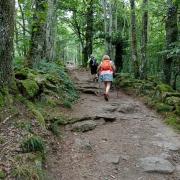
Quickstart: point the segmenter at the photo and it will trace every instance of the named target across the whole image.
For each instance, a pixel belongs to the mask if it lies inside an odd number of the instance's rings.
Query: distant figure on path
[[[99,80],[100,82],[104,82],[105,88],[104,98],[107,102],[109,99],[109,92],[111,85],[111,84],[113,80],[113,73],[114,73],[116,69],[114,63],[111,61],[109,56],[108,55],[104,55],[102,59],[102,61],[100,65],[98,67]]]
[[[91,72],[91,74],[93,77],[93,81],[95,81],[97,72],[98,64],[96,58],[92,55],[91,55],[88,61]]]

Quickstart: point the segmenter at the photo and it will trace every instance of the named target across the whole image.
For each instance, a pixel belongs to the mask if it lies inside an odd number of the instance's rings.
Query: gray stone
[[[84,121],[75,123],[72,125],[72,129],[70,130],[74,131],[79,132],[84,132],[89,131],[95,129],[96,125],[97,125],[95,121],[90,120],[88,121]]]
[[[127,114],[125,113],[133,113],[137,111],[137,109],[136,105],[132,104],[124,104],[120,105],[120,106],[118,110],[119,112]]]
[[[100,160],[103,161],[114,164],[119,164],[120,160],[120,156],[115,154],[105,154],[101,156],[100,155]]]
[[[145,171],[146,172],[155,172],[159,173],[170,174],[174,172],[175,168],[169,161],[159,157],[148,157],[140,159],[140,165]]]
[[[119,157],[123,160],[128,161],[129,160],[129,156],[127,155],[122,155]]]
[[[103,111],[113,113],[114,112],[119,108],[117,107],[108,107],[103,109],[105,110]]]
[[[92,150],[92,147],[90,141],[87,139],[82,139],[76,138],[75,141],[75,146],[77,149],[84,150]]]
[[[161,147],[162,147],[168,150],[173,151],[179,151],[180,149],[180,145],[175,144],[165,141],[154,141],[153,144],[158,146]]]
[[[106,114],[101,114],[103,115],[98,115],[94,117],[94,120],[104,119],[105,122],[112,122],[116,121],[116,117],[114,116],[110,116]]]

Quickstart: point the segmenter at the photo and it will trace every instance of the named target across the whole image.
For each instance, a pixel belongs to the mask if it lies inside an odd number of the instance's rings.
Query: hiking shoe
[[[109,98],[108,94],[104,94],[104,98],[107,102],[109,99]]]

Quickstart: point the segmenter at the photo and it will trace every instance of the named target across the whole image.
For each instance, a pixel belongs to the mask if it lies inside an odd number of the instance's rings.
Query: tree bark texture
[[[135,78],[139,78],[139,65],[138,61],[137,46],[136,31],[136,21],[135,6],[135,0],[130,0],[131,10],[131,48],[133,68]]]
[[[12,66],[13,56],[13,47],[14,29],[14,18],[15,8],[15,4],[14,0],[1,0],[0,3],[0,86],[9,86],[12,80],[13,76],[13,70]]]
[[[46,58],[48,61],[52,61],[56,60],[56,42],[57,26],[57,17],[56,10],[57,12],[56,6],[56,2],[58,1],[54,0],[48,0],[48,12],[47,16],[46,33]]]
[[[40,61],[46,58],[45,46],[46,42],[46,28],[47,16],[48,4],[47,0],[36,0],[35,2],[35,6],[33,18],[32,33],[31,35],[30,46],[28,57],[28,66],[31,68],[35,67]]]
[[[147,77],[147,47],[148,33],[147,35],[148,31],[148,8],[147,10],[148,6],[148,0],[143,0],[143,4],[142,9],[143,7],[142,25],[142,42],[141,53],[141,57],[140,74],[140,79],[146,79]]]
[[[92,53],[93,45],[93,24],[94,14],[93,16],[94,11],[93,10],[94,0],[90,0],[87,8],[86,21],[86,26],[85,41],[86,42],[85,47],[83,51],[84,58],[83,59],[83,66],[87,66],[87,63],[88,59]]]
[[[102,0],[104,15],[104,38],[105,50],[105,54],[108,54],[108,40],[107,42],[108,36],[107,38],[108,32],[108,27],[107,12],[107,0]]]
[[[177,41],[178,39],[178,34],[177,17],[177,7],[174,5],[172,0],[167,0],[168,9],[167,14],[165,27],[166,31],[166,42],[167,50],[169,50],[173,48],[173,43]],[[170,85],[171,83],[172,69],[173,61],[173,57],[170,57],[166,56],[164,60],[163,71],[164,69],[165,83],[166,83]]]

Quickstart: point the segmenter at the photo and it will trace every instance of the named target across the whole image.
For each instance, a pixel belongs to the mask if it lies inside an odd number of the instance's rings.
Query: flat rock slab
[[[84,121],[75,123],[72,125],[72,129],[70,130],[74,131],[79,132],[84,132],[89,131],[95,129],[97,125],[95,121],[90,120],[88,121]]]
[[[94,120],[104,119],[105,122],[112,122],[116,121],[116,117],[114,116],[100,115],[98,115],[94,117]]]
[[[162,147],[168,150],[173,151],[179,151],[180,149],[180,145],[179,144],[175,144],[165,141],[154,141],[153,144],[158,146],[161,147]]]
[[[99,158],[99,159],[101,162],[105,162],[115,164],[119,164],[120,160],[120,155],[112,154],[103,154],[105,155],[101,155]]]
[[[137,105],[133,104],[121,104],[118,109],[118,112],[124,113],[125,114],[137,112]]]
[[[148,157],[140,159],[140,165],[145,171],[146,172],[154,172],[166,174],[170,174],[174,172],[175,168],[169,161],[159,157]]]

